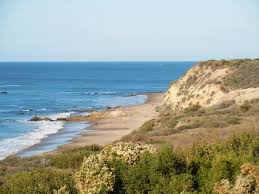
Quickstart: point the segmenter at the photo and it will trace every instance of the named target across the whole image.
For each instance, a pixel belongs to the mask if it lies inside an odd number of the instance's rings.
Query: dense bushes
[[[15,194],[32,193],[53,193],[53,189],[60,194],[65,194],[62,189],[65,185],[69,193],[76,193],[75,185],[74,181],[73,176],[75,172],[81,165],[84,157],[88,156],[91,154],[99,152],[102,148],[100,146],[92,145],[93,146],[88,146],[74,149],[46,155],[26,158],[22,158],[15,156],[11,156],[0,162],[0,193],[8,194],[9,193]]]
[[[126,191],[128,193],[167,193],[178,192],[183,191],[185,187],[189,188],[188,187],[193,184],[192,179],[192,175],[185,174],[187,171],[187,163],[185,159],[182,155],[177,154],[172,151],[171,147],[166,146],[157,154],[146,154],[134,165],[129,167],[127,171],[123,173],[125,178],[123,181],[125,185]]]
[[[258,165],[259,163],[259,138],[254,135],[240,135],[242,136],[232,138],[225,142],[205,146],[203,145],[194,147],[194,148],[186,152],[181,153],[172,151],[171,147],[164,146],[158,154],[147,154],[140,159],[135,165],[129,167],[123,174],[124,180],[120,181],[124,183],[125,191],[128,193],[180,193],[184,191],[187,193],[212,193],[215,184],[223,179],[227,179],[231,182],[235,181],[236,176],[240,173],[239,169],[242,164],[247,162],[251,162]]]
[[[163,146],[158,153],[146,153],[138,160],[134,164],[129,165],[126,161],[120,160],[114,160],[109,164],[113,170],[114,180],[113,189],[110,193],[177,193],[185,192],[186,193],[212,193],[216,183],[226,179],[231,183],[233,183],[240,172],[240,167],[243,163],[250,162],[259,165],[259,138],[255,135],[240,135],[242,136],[230,138],[227,142],[223,142],[212,145],[201,145],[184,152],[176,152],[168,145]]]
[[[76,169],[80,167],[82,162],[84,158],[85,157],[90,155],[101,150],[101,147],[97,145],[90,145],[92,146],[83,147],[57,153],[50,156],[50,164],[55,167],[64,169],[67,168]]]
[[[211,193],[213,188],[214,184],[222,179],[229,179],[232,183],[235,178],[239,172],[239,169],[242,164],[248,162],[252,162],[258,165],[259,161],[259,138],[253,135],[241,135],[240,137],[236,137],[232,138],[226,142],[221,143],[213,145],[202,147],[197,147],[193,148],[189,156],[190,165],[190,169],[194,169],[193,173],[197,181],[197,189],[205,193]]]
[[[147,152],[149,153],[153,153],[156,151],[152,146],[121,142],[116,144],[105,147],[99,154],[92,155],[85,158],[80,169],[76,174],[75,179],[76,179],[76,183],[79,193],[92,193],[109,192],[114,191],[115,177],[115,173],[114,169],[117,166],[112,164],[118,164],[117,162],[113,162],[117,160],[124,162],[125,164],[132,165],[141,157],[141,155]]]
[[[259,137],[254,134],[246,134],[231,138],[226,141],[217,143],[212,145],[198,145],[190,149],[181,152],[175,151],[168,145],[164,145],[155,153],[152,147],[133,144],[131,143],[119,143],[105,148],[86,158],[75,177],[75,169],[69,168],[77,165],[77,160],[71,160],[68,165],[55,165],[54,167],[37,167],[21,172],[6,173],[4,166],[2,168],[4,175],[0,181],[0,193],[15,193],[19,194],[26,193],[54,193],[78,193],[81,188],[81,193],[87,193],[86,187],[89,187],[94,181],[97,191],[91,193],[108,193],[112,194],[135,193],[149,193],[153,194],[166,193],[198,193],[209,194],[217,191],[218,193],[227,186],[231,191],[242,183],[247,188],[253,189],[258,180],[248,175],[250,173],[249,169],[258,169],[259,161]],[[112,178],[106,180],[100,172],[109,172]],[[245,167],[240,168],[243,164],[248,162],[251,164],[249,168]],[[89,147],[84,149],[89,151]],[[86,152],[81,152],[83,156]],[[102,179],[106,184],[102,184]],[[77,185],[79,190],[75,190]],[[255,193],[252,189],[250,193]],[[9,157],[9,163],[12,163]],[[54,165],[51,161],[49,164]],[[60,166],[60,170],[56,167]],[[78,150],[73,150],[78,153]],[[56,158],[57,162],[60,159]]]
[[[65,185],[70,192],[71,194],[76,193],[76,190],[74,186],[74,181],[70,172],[63,171],[50,168],[46,168],[44,169],[38,170],[34,170],[30,172],[24,172],[18,173],[12,176],[6,176],[3,181],[3,183],[0,188],[0,193],[7,194],[35,194],[42,193],[47,194],[59,189]]]
[[[230,183],[228,179],[224,179],[219,182],[215,184],[214,189],[215,192],[221,194],[226,194],[224,193],[231,194],[240,194],[255,193],[255,194],[259,193],[259,167],[254,165],[250,163],[246,163],[241,166],[241,174],[237,176],[237,177],[234,183],[232,184]]]

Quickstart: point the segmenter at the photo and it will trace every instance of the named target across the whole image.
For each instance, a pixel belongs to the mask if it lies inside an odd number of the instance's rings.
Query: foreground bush
[[[121,142],[114,145],[108,146],[102,150],[99,154],[93,155],[87,158],[85,158],[79,171],[77,172],[75,177],[76,183],[79,193],[92,193],[109,192],[113,191],[113,186],[115,182],[115,175],[114,169],[112,166],[112,160],[120,160],[125,162],[131,165],[140,158],[141,155],[146,152],[154,153],[155,149],[152,146]]]
[[[223,179],[228,179],[230,183],[234,182],[238,174],[240,174],[240,166],[245,163],[250,162],[259,165],[259,136],[249,134],[245,134],[240,136],[230,138],[226,141],[221,142],[211,145],[206,145],[202,144],[184,152],[174,151],[168,146],[163,147],[157,154],[145,154],[137,161],[135,165],[129,167],[119,174],[124,174],[122,177],[123,186],[122,187],[126,193],[197,193],[202,193],[207,194],[214,193],[213,188],[217,182],[219,182]]]
[[[80,193],[99,193],[102,191],[112,191],[113,189],[114,177],[113,173],[113,169],[109,167],[107,163],[107,159],[101,155],[93,155],[85,159],[80,169],[77,173],[76,176],[77,188]]]
[[[173,152],[171,146],[164,146],[158,154],[146,154],[134,165],[129,167],[127,172],[125,172],[123,181],[126,189],[126,193],[179,193],[184,190],[188,191],[192,190],[193,181],[192,180],[192,175],[186,174],[187,170],[187,162],[183,155]]]
[[[233,182],[238,174],[240,173],[240,166],[245,163],[250,162],[254,164],[259,164],[259,140],[258,136],[249,134],[245,134],[239,136],[230,138],[226,141],[221,142],[213,145],[210,145],[194,147],[191,152],[186,155],[189,161],[189,166],[191,173],[195,176],[196,182],[196,190],[200,190],[204,193],[212,193],[215,183],[223,179],[229,179],[230,182]]]
[[[36,194],[40,193],[49,194],[53,193],[54,190],[58,190],[66,185],[71,194],[76,193],[76,190],[74,186],[74,182],[71,173],[50,168],[46,168],[41,170],[36,170],[29,172],[24,172],[16,174],[12,176],[8,176],[2,181],[4,182],[0,187],[0,193],[7,194]]]
[[[259,193],[259,167],[251,164],[250,163],[246,163],[241,166],[241,174],[237,176],[237,177],[234,184],[232,186],[228,179],[225,179],[221,180],[221,182],[215,184],[214,190],[219,194],[251,194],[255,193],[255,194]]]
[[[93,151],[91,155],[88,148],[81,148],[87,150],[75,150],[70,152],[75,154],[69,162],[63,161],[69,156],[69,152],[58,157],[52,156],[46,160],[41,157],[37,158],[25,159],[10,158],[1,164],[0,162],[0,193],[7,194],[55,193],[56,194],[90,193],[129,194],[135,193],[154,194],[177,194],[181,193],[190,194],[215,194],[215,192],[227,194],[233,194],[258,193],[258,188],[259,177],[258,173],[259,159],[259,137],[254,134],[243,134],[215,144],[202,144],[181,152],[173,150],[171,146],[165,145],[157,151],[151,146],[128,143],[119,143],[112,145],[106,147],[102,150]],[[75,158],[81,158],[85,153],[85,157],[80,168],[76,169],[79,163]],[[27,168],[31,163],[34,168]],[[242,193],[238,191],[248,191]],[[9,165],[5,166],[7,162]]]

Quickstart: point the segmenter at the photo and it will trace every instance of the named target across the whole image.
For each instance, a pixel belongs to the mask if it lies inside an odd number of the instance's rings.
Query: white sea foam
[[[70,115],[74,113],[75,112],[63,112],[65,113],[60,113],[47,116],[51,119],[54,120],[56,120],[58,118],[66,118],[70,116]]]
[[[46,111],[48,109],[44,108],[39,108],[41,109],[37,109],[37,111]]]
[[[30,112],[34,110],[32,109],[26,109],[22,110],[22,112]]]
[[[61,129],[63,128],[64,124],[64,122],[60,121],[37,121],[39,122],[23,121],[30,125],[34,125],[34,130],[23,135],[17,137],[5,139],[0,140],[0,160],[1,160],[10,155],[13,154],[30,147],[41,142],[42,139],[47,137],[48,135],[56,133]],[[70,116],[73,112],[66,112],[68,113],[63,113],[47,116],[54,120],[58,118],[62,118]]]

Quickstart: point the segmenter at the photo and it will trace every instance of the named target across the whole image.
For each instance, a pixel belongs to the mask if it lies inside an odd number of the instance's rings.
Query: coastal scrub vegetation
[[[219,104],[206,108],[202,107],[197,104],[188,107],[181,111],[161,111],[159,116],[155,119],[153,119],[143,124],[140,128],[125,136],[121,139],[124,141],[145,142],[152,143],[166,142],[174,144],[175,142],[174,135],[178,136],[196,131],[195,134],[204,135],[208,133],[216,139],[218,135],[217,133],[220,129],[225,138],[226,137],[234,133],[242,133],[248,131],[259,131],[258,127],[259,125],[257,118],[259,118],[259,99],[252,99],[254,100],[246,101],[242,104],[238,104],[234,101],[225,101]],[[188,138],[193,141],[193,144],[198,143],[200,139],[196,138],[198,137],[193,138],[188,134]],[[182,144],[181,147],[186,146]]]
[[[102,148],[95,146],[90,146],[69,151],[72,156],[74,151],[79,158],[84,158],[79,166],[77,156],[70,160],[69,165],[66,163],[67,157],[56,157],[55,154],[26,158],[10,157],[2,161],[0,165],[0,193],[10,194],[13,193],[64,193],[117,193],[207,193],[224,193],[223,191],[230,191],[225,193],[254,193],[258,191],[258,181],[259,177],[258,173],[259,157],[259,137],[255,134],[243,134],[212,144],[206,144],[196,145],[189,149],[182,151],[173,150],[170,145],[166,144],[156,148],[150,145],[137,144],[133,143],[118,143]],[[247,192],[240,192],[247,188]]]

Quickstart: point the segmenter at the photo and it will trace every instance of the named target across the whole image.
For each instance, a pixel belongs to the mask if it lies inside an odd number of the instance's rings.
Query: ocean
[[[12,154],[17,154],[23,156],[30,156],[54,150],[59,146],[68,142],[74,137],[80,134],[81,130],[89,126],[89,123],[67,123],[60,121],[46,121],[32,122],[28,120],[35,115],[49,117],[53,119],[60,117],[68,117],[74,114],[87,114],[88,109],[102,110],[109,106],[118,106],[135,105],[144,103],[147,98],[146,93],[155,92],[161,92],[165,91],[172,80],[176,80],[194,64],[194,62],[54,62],[35,62],[9,63],[2,62],[0,65],[0,160]]]

